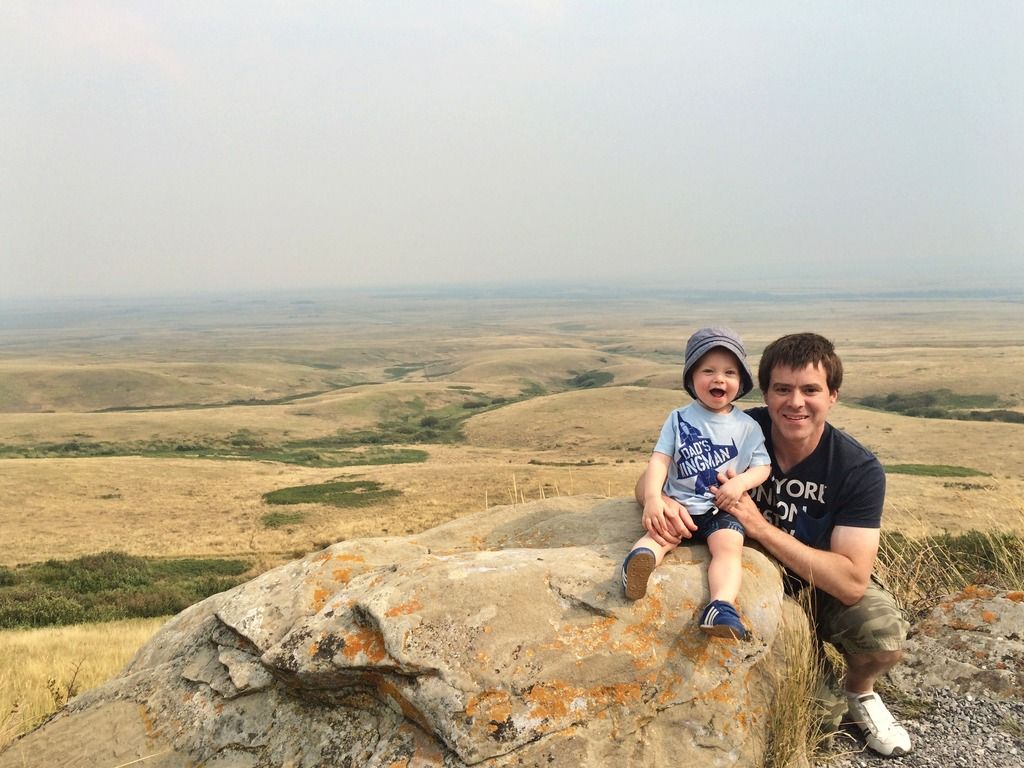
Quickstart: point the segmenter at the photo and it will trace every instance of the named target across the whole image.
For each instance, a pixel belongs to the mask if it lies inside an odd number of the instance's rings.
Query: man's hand
[[[664,494],[658,494],[646,502],[644,506],[642,522],[646,531],[656,542],[663,546],[674,546],[679,544],[683,538],[690,538],[697,526],[693,522],[689,514],[681,504]]]
[[[729,479],[723,480],[724,475],[719,474],[719,485],[714,490],[714,499],[715,505],[718,509],[728,511],[738,502],[742,495],[746,495],[746,490],[740,482],[735,479],[733,470],[729,470]]]

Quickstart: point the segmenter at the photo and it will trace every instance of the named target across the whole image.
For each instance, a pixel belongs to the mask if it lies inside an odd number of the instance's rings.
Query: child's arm
[[[689,538],[696,527],[683,506],[663,494],[664,483],[667,478],[671,462],[671,456],[654,451],[644,474],[644,505],[642,521],[645,529],[654,540],[663,546],[677,545],[683,538]]]
[[[759,486],[769,477],[771,469],[769,464],[749,467],[747,470],[720,484],[715,492],[715,505],[720,509],[726,511],[736,503],[743,494]]]

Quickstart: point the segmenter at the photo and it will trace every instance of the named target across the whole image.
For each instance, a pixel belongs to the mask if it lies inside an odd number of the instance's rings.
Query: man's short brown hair
[[[780,365],[797,370],[802,369],[810,365],[819,365],[825,370],[827,386],[830,392],[838,392],[843,379],[843,365],[831,341],[816,333],[797,333],[783,336],[770,343],[764,350],[761,356],[758,369],[758,383],[762,392],[766,393],[770,385],[772,371]]]

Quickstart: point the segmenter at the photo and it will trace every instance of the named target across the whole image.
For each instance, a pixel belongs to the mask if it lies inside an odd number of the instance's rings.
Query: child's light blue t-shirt
[[[751,467],[771,464],[761,428],[751,417],[735,406],[729,414],[716,414],[696,401],[689,405],[672,411],[665,422],[654,450],[671,457],[672,463],[664,488],[665,493],[685,506],[691,515],[708,513],[713,506],[713,494],[707,489],[713,485],[718,485],[717,474],[731,468],[740,474]]]

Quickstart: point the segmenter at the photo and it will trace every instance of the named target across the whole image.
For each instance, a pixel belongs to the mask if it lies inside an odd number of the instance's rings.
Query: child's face
[[[731,409],[731,404],[738,394],[741,384],[741,364],[734,354],[722,348],[714,348],[700,358],[691,370],[691,379],[693,388],[700,402],[708,409],[717,413],[728,413]]]

